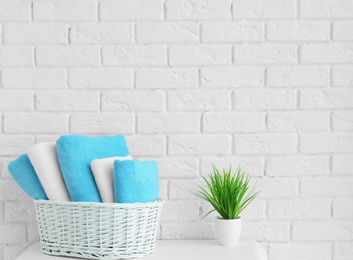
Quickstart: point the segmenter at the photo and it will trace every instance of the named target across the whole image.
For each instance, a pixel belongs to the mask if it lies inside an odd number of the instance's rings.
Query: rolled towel
[[[26,193],[31,197],[35,199],[42,199],[46,200],[48,199],[45,192],[35,171],[27,155],[23,154],[15,160],[14,160],[8,165],[8,169],[13,178],[22,189]]]
[[[88,136],[72,135],[66,135],[60,137],[56,142],[58,158],[61,170],[69,193],[72,201],[78,202],[82,201],[89,202],[101,202],[101,198],[90,167],[90,163],[92,160],[117,156],[127,156],[129,153],[124,136],[120,135],[112,136],[92,137]]]
[[[153,161],[142,161],[132,160],[120,161],[116,160],[114,163],[114,185],[115,201],[118,203],[150,202],[156,201],[159,197],[159,190],[158,167],[157,162]]]
[[[34,145],[28,151],[28,156],[47,195],[50,200],[59,201],[70,201],[70,197],[68,192],[61,172],[60,167],[57,156],[56,147],[55,142],[47,142]]]
[[[127,160],[131,160],[132,158],[131,156],[128,156],[124,157],[115,157],[99,159],[94,160],[90,163],[93,174],[98,188],[100,193],[101,198],[103,203],[115,203],[114,196],[113,172],[113,165],[115,160],[121,160],[119,161]]]

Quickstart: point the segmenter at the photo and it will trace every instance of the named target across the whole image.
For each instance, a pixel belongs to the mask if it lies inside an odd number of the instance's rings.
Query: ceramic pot
[[[238,243],[241,232],[242,224],[242,220],[240,217],[236,219],[224,219],[220,217],[216,217],[215,222],[215,228],[219,243],[224,246],[234,246]]]

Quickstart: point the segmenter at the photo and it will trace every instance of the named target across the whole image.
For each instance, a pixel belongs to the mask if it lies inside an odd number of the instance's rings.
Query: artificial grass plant
[[[250,177],[239,167],[233,172],[231,165],[228,170],[223,169],[221,173],[213,164],[213,173],[209,177],[209,179],[203,176],[203,178],[206,183],[206,187],[199,186],[200,190],[195,193],[195,195],[209,202],[213,206],[213,210],[209,211],[205,216],[215,211],[217,211],[223,219],[234,219],[238,218],[240,213],[253,201],[258,194],[255,190],[255,185],[250,188]]]

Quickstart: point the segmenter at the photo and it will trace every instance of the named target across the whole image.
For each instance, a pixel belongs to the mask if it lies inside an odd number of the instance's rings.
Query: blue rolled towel
[[[41,199],[48,200],[47,196],[33,167],[27,154],[20,155],[16,160],[11,161],[8,167],[9,172],[17,183],[22,189],[26,193],[31,197],[35,199]]]
[[[129,153],[125,138],[123,135],[109,136],[95,137],[76,135],[66,135],[60,137],[56,142],[58,158],[61,170],[68,190],[72,201],[79,202],[101,202],[101,197],[98,189],[96,185],[94,177],[90,167],[90,163],[92,160],[117,156],[127,156]]]
[[[144,161],[130,160],[122,161],[116,160],[114,163],[114,186],[115,202],[120,203],[148,202],[152,202],[159,199],[159,187],[158,170],[158,166],[156,161]]]

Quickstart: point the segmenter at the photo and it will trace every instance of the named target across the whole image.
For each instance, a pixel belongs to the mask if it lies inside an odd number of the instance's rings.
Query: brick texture
[[[39,238],[32,205],[27,195],[16,185],[7,169],[8,163],[37,142],[54,141],[62,134],[107,135],[124,134],[131,153],[136,159],[158,160],[160,175],[160,197],[166,200],[160,231],[161,239],[215,239],[213,220],[216,213],[202,219],[211,206],[191,193],[212,170],[213,163],[220,169],[239,165],[249,174],[260,192],[259,196],[242,214],[244,222],[241,238],[259,240],[265,247],[269,260],[353,260],[353,131],[353,1],[347,0],[0,0],[0,260],[12,260]]]

